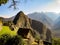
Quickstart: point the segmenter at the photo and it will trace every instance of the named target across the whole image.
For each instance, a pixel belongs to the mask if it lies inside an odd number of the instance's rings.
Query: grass
[[[10,34],[12,36],[16,35],[16,32],[15,31],[11,31],[11,29],[7,26],[3,26],[1,32],[0,30],[0,35],[6,34]]]

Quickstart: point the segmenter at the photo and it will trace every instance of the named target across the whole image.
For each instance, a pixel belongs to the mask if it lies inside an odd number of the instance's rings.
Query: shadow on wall
[[[19,28],[18,32],[16,33],[19,35],[20,35],[24,38],[26,38],[30,29],[24,28]]]
[[[48,42],[44,41],[43,40],[43,44],[46,45],[51,45],[53,44]]]

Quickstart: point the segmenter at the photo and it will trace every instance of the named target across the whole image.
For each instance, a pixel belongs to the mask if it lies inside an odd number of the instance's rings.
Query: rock
[[[17,27],[19,28],[17,29],[22,28],[30,28],[30,24],[29,19],[21,10],[19,13],[18,12],[13,21],[13,22],[16,28]]]
[[[21,11],[15,16],[15,17],[13,21],[14,25],[18,26],[19,27],[24,27],[28,28],[30,25],[28,17]]]
[[[51,30],[47,28],[44,24],[40,22],[35,20],[31,20],[30,24],[31,22],[31,27],[38,32],[39,32],[40,36],[41,39],[48,42],[53,42],[51,41],[52,39],[52,34]]]

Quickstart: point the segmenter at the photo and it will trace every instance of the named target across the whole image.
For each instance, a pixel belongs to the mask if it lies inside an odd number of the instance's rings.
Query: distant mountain
[[[58,29],[60,27],[59,22],[60,22],[59,18],[60,18],[59,14],[53,13],[54,12],[50,12],[42,13],[44,12],[39,13],[37,12],[33,12],[35,13],[28,14],[29,19],[30,18],[41,22],[45,25],[47,25],[47,27],[53,30],[55,26],[55,29]],[[57,26],[56,27],[56,25],[57,25]]]
[[[50,18],[50,19],[54,21],[58,18],[60,14],[59,14],[52,12],[47,12],[44,14]]]
[[[60,34],[60,33],[59,33],[60,31],[59,31],[60,30],[60,16],[57,16],[57,14],[54,13],[37,13],[36,11],[35,13],[28,14],[28,17],[31,18],[32,20],[36,20],[43,23],[44,25],[46,25],[48,28],[51,29],[52,31],[55,34],[56,37],[60,37],[60,35],[57,35]],[[55,15],[52,17],[52,15]],[[51,15],[50,17],[49,15]],[[54,18],[55,16],[56,18]],[[54,19],[53,18],[54,18]],[[53,20],[52,19],[53,19]]]
[[[48,28],[52,28],[53,22],[54,21],[50,18],[44,13],[40,13],[34,12],[36,13],[28,14],[29,19],[30,18],[41,22],[45,25],[47,25]]]
[[[54,28],[56,30],[60,30],[60,17],[58,17],[54,23],[53,29]]]
[[[4,21],[13,21],[15,17],[16,16],[13,16],[9,18],[4,18]]]

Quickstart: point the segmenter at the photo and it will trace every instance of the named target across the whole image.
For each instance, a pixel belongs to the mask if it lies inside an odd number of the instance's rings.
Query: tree
[[[19,1],[23,1],[21,0],[16,0],[18,1],[14,0],[11,0],[12,2],[10,6],[9,7],[10,9],[13,5],[14,9],[16,9],[16,5]],[[0,0],[0,7],[3,3],[4,4],[8,3],[9,0]],[[26,1],[28,0],[23,0]]]
[[[0,6],[3,4],[5,4],[9,1],[7,0],[0,0]]]

